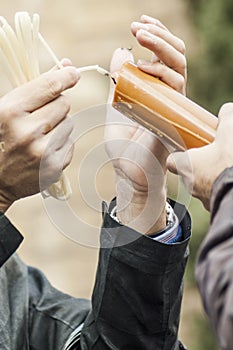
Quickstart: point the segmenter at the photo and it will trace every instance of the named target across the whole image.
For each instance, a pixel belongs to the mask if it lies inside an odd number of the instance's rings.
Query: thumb
[[[233,118],[233,103],[232,103],[228,102],[230,103],[226,103],[220,108],[219,115],[219,119],[222,120],[223,118],[227,118],[229,117]]]
[[[68,58],[62,58],[60,61],[60,65],[58,65],[58,64],[51,68],[50,71],[53,71],[61,69],[62,67],[66,67],[71,66],[73,65],[71,60]]]
[[[110,69],[109,69],[111,74],[115,79],[117,82],[118,75],[121,68],[124,63],[128,61],[134,62],[134,58],[133,55],[129,49],[123,48],[118,48],[113,53],[110,65]],[[110,88],[108,100],[110,102],[112,102],[112,99],[115,87],[114,84],[110,84]]]
[[[169,155],[167,159],[167,169],[171,172],[177,175],[184,172],[183,171],[188,167],[186,166],[190,166],[186,152],[174,152]]]
[[[134,58],[132,53],[129,49],[125,48],[119,48],[115,50],[112,56],[111,62],[110,65],[110,72],[113,74],[117,74],[120,70],[123,64],[128,61],[134,62]]]

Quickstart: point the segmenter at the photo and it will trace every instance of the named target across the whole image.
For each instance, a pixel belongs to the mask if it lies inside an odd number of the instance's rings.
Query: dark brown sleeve
[[[216,181],[213,188],[211,199],[211,222],[209,231],[201,247],[197,261],[196,270],[196,277],[205,309],[213,328],[219,343],[221,350],[232,350],[233,338],[233,260],[233,168],[229,168],[224,171]]]

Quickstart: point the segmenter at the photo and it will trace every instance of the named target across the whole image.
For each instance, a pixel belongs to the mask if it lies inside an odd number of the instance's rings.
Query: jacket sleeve
[[[16,251],[23,239],[23,237],[13,225],[12,225],[4,214],[0,212],[0,267],[7,261],[12,254]]]
[[[190,219],[184,207],[177,204],[175,210],[180,220],[183,234],[183,241],[179,243],[168,245],[153,240],[115,222],[110,216],[106,207],[101,235],[101,246],[95,286],[92,298],[92,309],[87,318],[81,336],[81,349],[86,350],[147,349],[167,350],[184,349],[177,339],[181,302],[183,290],[183,276],[188,255],[188,243],[190,236]]]
[[[203,302],[204,307],[211,323],[219,343],[221,349],[226,350],[232,349],[233,321],[233,309],[232,305],[233,299],[233,168],[229,168],[224,171],[216,181],[213,188],[211,199],[211,223],[209,231],[201,247],[196,267],[196,276]]]
[[[77,334],[83,323],[90,309],[90,301],[79,298],[75,298],[60,291],[53,287],[41,271],[30,266],[25,265],[17,255],[16,251],[23,238],[19,232],[3,214],[0,217],[0,311],[1,315],[0,320],[0,349],[26,349],[61,350],[68,338]]]

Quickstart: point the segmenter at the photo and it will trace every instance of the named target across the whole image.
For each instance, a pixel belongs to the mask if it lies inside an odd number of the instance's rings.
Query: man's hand
[[[151,61],[143,60],[139,60],[137,63],[140,69],[158,78],[179,92],[185,95],[186,89],[187,65],[185,54],[185,44],[181,39],[175,36],[158,20],[148,16],[143,15],[140,22],[133,22],[131,26],[131,30],[139,43],[139,44],[148,49],[152,52],[152,56]]]
[[[121,223],[129,226],[141,232],[147,234],[159,231],[166,227],[166,215],[165,211],[166,195],[166,161],[168,154],[166,147],[157,139],[155,135],[120,114],[109,106],[107,116],[107,123],[105,132],[106,148],[109,156],[112,160],[115,172],[116,180],[117,202],[117,215]],[[152,61],[150,62],[140,60],[138,64],[141,69],[159,78],[180,92],[185,92],[186,72],[186,60],[184,54],[184,46],[181,40],[172,35],[159,21],[147,16],[141,16],[141,22],[134,22],[131,27],[132,32],[136,37],[139,43],[143,46],[149,49],[152,53]],[[127,50],[119,49],[114,52],[111,64],[111,71],[117,79],[117,73],[125,61],[133,61],[133,55]],[[112,93],[111,91],[109,101],[112,102]]]
[[[0,210],[5,212],[10,205],[16,200],[39,192],[58,180],[63,169],[70,163],[72,155],[72,144],[69,138],[73,127],[71,120],[67,115],[69,111],[70,107],[68,100],[62,94],[65,90],[74,86],[79,81],[79,75],[77,71],[74,67],[66,67],[60,70],[53,70],[40,76],[40,77],[13,90],[0,100],[0,143],[1,147],[0,156]],[[40,167],[42,157],[44,163]]]
[[[233,156],[232,152],[233,148],[233,103],[229,103],[224,105],[223,105],[219,113],[219,124],[217,130],[215,141],[210,145],[196,149],[192,149],[185,152],[176,152],[170,155],[167,161],[168,169],[173,173],[181,175],[187,188],[191,194],[201,200],[205,208],[209,210],[210,197],[214,181],[225,169],[233,166]]]

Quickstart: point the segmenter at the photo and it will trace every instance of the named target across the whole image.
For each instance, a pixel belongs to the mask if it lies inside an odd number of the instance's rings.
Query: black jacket
[[[183,276],[188,255],[188,243],[190,236],[190,218],[184,207],[176,203],[175,212],[179,218],[183,234],[183,241],[179,243],[168,245],[153,240],[119,224],[111,218],[105,204],[103,226],[101,232],[101,247],[96,280],[91,303],[87,300],[77,299],[58,291],[51,286],[41,271],[25,265],[19,258],[15,252],[23,238],[3,214],[0,218],[0,333],[0,350],[62,350],[69,336],[81,326],[81,338],[69,349],[94,350],[173,350],[184,349],[177,339],[183,286]]]

